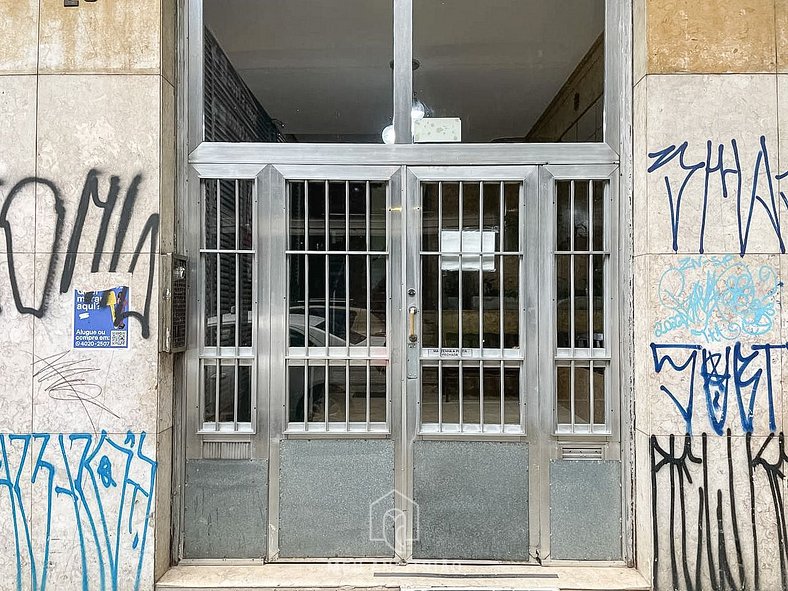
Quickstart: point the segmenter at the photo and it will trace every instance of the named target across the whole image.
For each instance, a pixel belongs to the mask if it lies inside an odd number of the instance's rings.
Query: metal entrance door
[[[415,558],[529,560],[529,498],[528,399],[535,382],[535,349],[537,244],[535,229],[537,200],[538,180],[537,167],[448,168],[411,168],[408,172],[406,250],[406,366],[407,450],[412,526],[402,552]]]
[[[621,558],[621,505],[609,501],[621,495],[617,381],[617,326],[611,319],[617,296],[611,277],[616,250],[610,195],[615,193],[615,166],[431,166],[266,165],[245,168],[207,165],[200,167],[202,233],[199,342],[189,360],[199,387],[189,414],[186,474],[189,496],[185,552],[191,558],[258,557],[274,560],[349,558],[453,560],[616,560]],[[220,513],[221,533],[201,526]]]

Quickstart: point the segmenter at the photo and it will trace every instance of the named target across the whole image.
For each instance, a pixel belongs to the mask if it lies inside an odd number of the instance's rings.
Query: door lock
[[[410,306],[408,310],[409,316],[409,342],[413,343],[417,342],[418,338],[416,331],[416,315],[418,311],[416,306]]]

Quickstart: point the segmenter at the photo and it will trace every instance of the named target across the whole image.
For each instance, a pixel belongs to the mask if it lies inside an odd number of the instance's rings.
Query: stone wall
[[[0,540],[0,578],[3,589],[152,589],[154,580],[169,564],[172,415],[171,359],[157,351],[160,255],[173,250],[175,59],[175,1],[163,0],[80,2],[80,6],[67,8],[62,0],[0,0],[0,130],[0,358]]]
[[[782,309],[788,265],[786,256],[788,191],[788,109],[788,0],[698,2],[686,0],[634,0],[634,241],[635,328],[636,522],[638,567],[661,589],[772,589],[788,587],[788,552],[784,511],[786,451],[782,435],[786,427],[782,383],[788,367],[788,316]]]

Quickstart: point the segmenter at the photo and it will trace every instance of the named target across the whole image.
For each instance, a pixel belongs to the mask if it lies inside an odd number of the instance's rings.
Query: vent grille
[[[172,317],[171,348],[172,352],[180,352],[186,349],[187,341],[186,337],[187,327],[188,277],[187,263],[186,259],[181,257],[173,257],[172,284]]]
[[[603,446],[599,445],[573,445],[569,446],[561,446],[561,458],[565,460],[604,460],[604,453]]]
[[[203,441],[202,452],[203,459],[249,459],[251,456],[251,447],[250,442],[246,441],[239,442],[231,441]]]

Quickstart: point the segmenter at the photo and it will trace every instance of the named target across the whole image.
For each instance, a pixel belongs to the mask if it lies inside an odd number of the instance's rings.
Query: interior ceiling
[[[234,65],[270,115],[284,123],[283,132],[304,139],[324,135],[376,138],[392,118],[392,72],[390,64],[393,54],[391,0],[204,0],[205,21]],[[459,116],[463,121],[463,141],[483,141],[526,134],[604,29],[604,0],[414,0],[414,57],[422,64],[414,73],[414,89],[437,116]]]

